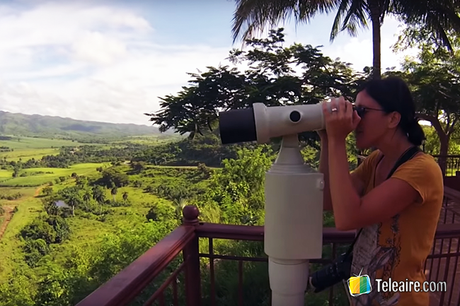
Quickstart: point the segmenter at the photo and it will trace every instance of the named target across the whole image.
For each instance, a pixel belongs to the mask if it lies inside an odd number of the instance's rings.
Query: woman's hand
[[[334,139],[335,140],[345,140],[348,134],[356,128],[359,123],[361,119],[357,113],[357,112],[353,110],[353,105],[342,97],[338,98],[333,98],[331,102],[322,104],[322,107],[325,120],[326,131],[328,140]],[[331,110],[330,112],[329,107]]]

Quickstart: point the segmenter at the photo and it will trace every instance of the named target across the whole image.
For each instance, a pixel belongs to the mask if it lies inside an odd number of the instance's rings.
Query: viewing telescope
[[[219,113],[219,123],[220,135],[222,143],[226,144],[256,141],[259,143],[267,143],[272,138],[283,136],[296,135],[302,132],[320,130],[324,129],[324,122],[322,108],[321,104],[311,104],[287,106],[280,106],[268,107],[261,103],[254,103],[252,108],[238,109]]]
[[[272,306],[303,306],[305,294],[309,278],[309,260],[322,258],[323,204],[323,190],[324,186],[323,175],[306,165],[300,151],[298,133],[325,129],[325,124],[321,103],[314,104],[268,107],[262,103],[254,103],[252,108],[238,109],[219,113],[219,127],[222,144],[227,144],[256,141],[261,144],[269,142],[271,138],[282,137],[282,142],[277,158],[265,176],[265,197],[264,252],[269,256],[269,280],[272,293]]]

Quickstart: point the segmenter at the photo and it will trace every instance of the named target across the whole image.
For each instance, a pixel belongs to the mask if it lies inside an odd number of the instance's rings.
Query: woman
[[[415,146],[420,146],[424,138],[424,132],[415,117],[415,106],[408,87],[401,79],[392,77],[380,80],[373,80],[367,83],[357,96],[355,106],[361,110],[361,118],[351,104],[342,98],[334,99],[330,103],[323,103],[323,110],[327,128],[320,132],[321,146],[320,170],[325,176],[325,209],[333,210],[336,227],[340,230],[362,230],[353,250],[352,275],[368,275],[371,281],[371,293],[350,297],[354,305],[372,305],[429,306],[429,293],[417,292],[413,289],[409,292],[396,291],[382,292],[383,281],[400,282],[417,282],[422,286],[425,280],[424,263],[432,247],[443,199],[443,177],[440,168],[432,156],[419,152],[399,167],[388,180],[387,177],[396,162],[409,149]],[[355,171],[349,173],[345,139],[353,130],[356,137],[356,144],[359,149],[376,148]]]

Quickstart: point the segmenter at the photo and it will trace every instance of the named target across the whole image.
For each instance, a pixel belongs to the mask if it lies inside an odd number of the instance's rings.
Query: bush
[[[50,249],[48,245],[45,240],[41,239],[34,240],[30,239],[27,239],[25,244],[23,248],[24,252],[24,258],[27,264],[32,267],[35,267],[41,258],[46,255],[50,253]]]

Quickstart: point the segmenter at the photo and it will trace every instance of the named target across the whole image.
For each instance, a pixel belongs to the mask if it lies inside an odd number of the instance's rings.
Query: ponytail
[[[412,144],[416,146],[420,146],[426,138],[425,135],[424,131],[420,124],[419,124],[417,119],[414,119],[410,124],[406,132],[409,140]]]

